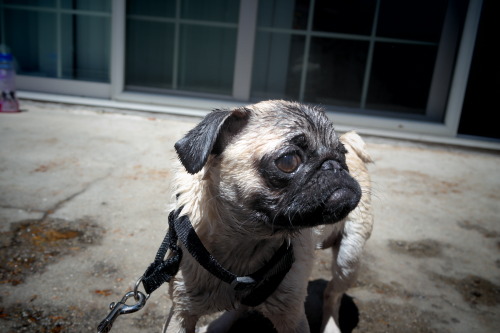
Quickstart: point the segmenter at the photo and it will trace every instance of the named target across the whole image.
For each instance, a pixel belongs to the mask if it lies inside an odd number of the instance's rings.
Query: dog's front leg
[[[333,278],[328,284],[324,292],[323,305],[323,318],[321,332],[324,333],[340,333],[339,324],[339,311],[342,297],[344,293],[343,291],[338,291],[335,287],[336,282]]]
[[[310,331],[309,325],[304,311],[297,317],[294,313],[284,313],[280,314],[268,315],[267,316],[273,324],[278,333],[309,333]]]
[[[196,333],[224,333],[229,331],[233,325],[241,316],[248,308],[244,306],[242,306],[235,310],[226,311],[220,316],[209,324],[199,329]]]
[[[193,315],[184,311],[182,312],[176,311],[174,306],[164,327],[162,332],[173,333],[195,333],[196,323],[198,322],[199,316]]]
[[[337,241],[332,248],[332,278],[329,282],[324,292],[323,303],[323,310],[322,333],[340,333],[339,324],[339,312],[342,298],[344,294],[356,279],[359,266],[359,257],[362,250],[362,246],[352,246],[360,243],[358,234],[343,236],[342,241]]]

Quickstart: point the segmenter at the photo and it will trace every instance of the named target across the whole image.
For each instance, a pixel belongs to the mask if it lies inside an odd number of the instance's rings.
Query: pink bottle
[[[0,112],[19,112],[19,104],[15,94],[15,71],[12,54],[0,50]]]

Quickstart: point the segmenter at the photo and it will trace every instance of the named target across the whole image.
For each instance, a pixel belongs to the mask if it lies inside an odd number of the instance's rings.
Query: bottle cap
[[[12,54],[8,53],[0,53],[0,61],[13,61],[13,58]]]

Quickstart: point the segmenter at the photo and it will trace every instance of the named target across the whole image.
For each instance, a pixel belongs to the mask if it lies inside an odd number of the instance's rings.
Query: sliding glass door
[[[38,1],[30,0],[3,0],[1,9],[2,43],[9,47],[17,62],[17,70],[19,75],[110,83],[110,52],[111,0],[43,0]]]
[[[351,116],[361,126],[396,129],[404,128],[415,132],[448,135],[456,135],[476,35],[482,0],[430,0],[410,1],[388,0],[55,0],[0,0],[0,43],[8,45],[17,61],[20,89],[81,96],[99,97],[120,101],[167,105],[187,109],[205,110],[208,101],[213,105],[238,105],[266,99],[282,98],[321,105],[347,122]]]
[[[232,96],[239,9],[239,1],[230,0],[194,1],[196,0],[159,1],[129,0],[127,4],[125,90],[159,92],[164,89],[195,93]]]
[[[305,0],[287,1],[260,1],[253,71],[252,96],[254,100],[269,98],[284,98],[325,105],[337,111],[439,121],[443,120],[458,42],[458,33],[462,27],[466,2],[458,0],[428,0],[416,1],[380,0],[353,0],[347,1]]]

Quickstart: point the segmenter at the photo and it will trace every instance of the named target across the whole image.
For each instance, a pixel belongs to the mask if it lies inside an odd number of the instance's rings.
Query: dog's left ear
[[[210,154],[220,154],[232,136],[238,132],[247,122],[250,110],[243,108],[231,110],[215,110],[208,114],[196,127],[191,130],[181,139],[175,143],[174,147],[181,162],[187,171],[192,174],[199,172],[203,167],[207,161]]]

